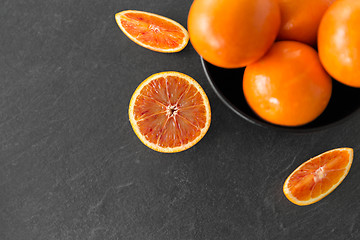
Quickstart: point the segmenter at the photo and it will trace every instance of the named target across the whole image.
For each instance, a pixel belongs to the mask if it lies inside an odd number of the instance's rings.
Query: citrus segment
[[[297,168],[285,181],[283,189],[285,195],[292,203],[299,205],[308,205],[319,201],[333,191],[342,181],[346,176],[350,169],[353,157],[353,150],[350,148],[338,148],[319,155],[307,161]]]
[[[184,74],[176,72],[163,72],[151,76],[141,83],[134,93],[131,99],[129,109],[129,118],[134,131],[143,143],[154,150],[161,152],[177,152],[185,150],[196,144],[205,134],[209,127],[211,119],[210,105],[207,96],[199,84],[192,78]]]
[[[128,10],[120,12],[115,15],[116,22],[125,35],[129,37],[134,42],[148,49],[160,52],[177,52],[182,50],[187,45],[189,38],[187,30],[178,23],[168,18],[158,15],[140,11]]]

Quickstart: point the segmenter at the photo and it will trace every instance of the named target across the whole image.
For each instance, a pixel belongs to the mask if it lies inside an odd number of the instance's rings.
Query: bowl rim
[[[237,115],[249,122],[257,126],[268,129],[278,130],[286,132],[303,133],[308,133],[315,132],[327,129],[343,123],[355,115],[355,113],[359,111],[359,109],[357,109],[348,115],[341,119],[325,125],[316,127],[302,128],[307,125],[296,127],[290,127],[277,125],[270,123],[265,122],[265,120],[261,121],[250,116],[238,108],[227,98],[213,81],[209,74],[208,68],[205,64],[212,64],[205,60],[200,56],[202,66],[207,79],[219,99],[230,109]]]

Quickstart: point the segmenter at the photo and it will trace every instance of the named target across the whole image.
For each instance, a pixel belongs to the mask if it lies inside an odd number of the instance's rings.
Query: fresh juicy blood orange
[[[317,35],[318,28],[322,17],[325,12],[329,7],[335,0],[279,0],[279,3],[281,15],[281,24],[279,33],[278,38],[280,40],[290,40],[302,42],[310,45],[315,46],[316,45]]]
[[[191,147],[201,140],[206,133],[210,125],[211,117],[210,105],[207,97],[204,91],[198,83],[190,77],[184,74],[176,72],[162,72],[151,76],[141,83],[132,96],[129,107],[129,116],[130,122],[136,134],[143,143],[150,148],[156,151],[170,153],[183,151]]]
[[[353,158],[353,149],[349,148],[338,148],[324,153],[312,158],[301,165],[295,170],[294,170],[286,180],[283,187],[283,191],[286,197],[292,202],[297,205],[308,205],[316,202],[322,199],[332,192],[343,180],[349,172]]]
[[[330,99],[332,92],[332,80],[322,67],[316,51],[308,45],[299,42],[291,41],[281,41],[275,43],[264,57],[246,67],[243,79],[243,89],[246,100],[255,113],[265,120],[271,123],[284,126],[298,126],[306,124],[317,118],[325,109]]]
[[[188,28],[191,42],[196,51],[207,61],[216,66],[226,68],[236,68],[243,67],[250,63],[254,62],[266,53],[273,43],[278,33],[280,25],[280,11],[277,1],[271,0],[195,0],[191,7],[188,18]]]
[[[324,67],[330,75],[340,82],[352,87],[360,87],[360,0],[336,0],[326,12],[323,17],[319,27],[318,38],[318,48],[320,59]]]
[[[125,35],[133,41],[141,46],[154,51],[168,53],[181,51],[187,44],[189,40],[189,36],[187,30],[178,23],[168,18],[155,14],[141,11],[129,10],[118,12],[115,16],[116,22]]]

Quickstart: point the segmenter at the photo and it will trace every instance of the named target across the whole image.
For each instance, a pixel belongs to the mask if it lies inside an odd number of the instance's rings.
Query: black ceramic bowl
[[[226,69],[217,67],[209,63],[202,58],[201,59],[203,68],[210,84],[218,96],[225,104],[229,108],[238,115],[244,119],[256,125],[267,128],[271,128],[296,132],[309,132],[324,129],[340,123],[348,118],[356,111],[360,108],[360,89],[346,86],[333,80],[333,90],[331,99],[326,109],[317,119],[310,123],[299,127],[285,127],[271,124],[258,117],[251,109],[248,105],[243,94],[242,79],[245,68],[233,69]]]

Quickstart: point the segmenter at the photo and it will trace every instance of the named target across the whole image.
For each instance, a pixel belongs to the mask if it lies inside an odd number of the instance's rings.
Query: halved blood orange
[[[332,192],[343,180],[349,172],[353,158],[353,148],[339,148],[328,151],[308,160],[291,173],[291,174],[286,180],[283,187],[283,191],[286,197],[292,202],[297,205],[308,205],[316,202],[322,199]]]
[[[190,77],[184,74],[176,72],[162,72],[149,77],[141,83],[135,91],[130,101],[129,110],[129,119],[134,131],[141,141],[147,146],[152,149],[160,152],[171,153],[183,151],[191,147],[201,140],[206,133],[210,125],[211,119],[211,113],[209,101],[204,91],[198,83]]]
[[[116,22],[125,35],[133,41],[141,46],[154,51],[167,53],[180,51],[185,48],[189,40],[189,36],[186,29],[178,23],[168,18],[155,14],[141,11],[129,10],[118,12],[115,16]]]

